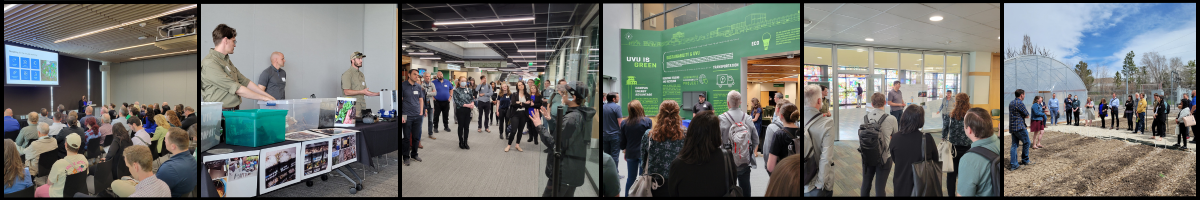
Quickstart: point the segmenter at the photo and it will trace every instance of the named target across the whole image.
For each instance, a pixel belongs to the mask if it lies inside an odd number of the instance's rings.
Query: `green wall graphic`
[[[663,31],[621,29],[621,38],[623,86],[621,96],[622,102],[639,100],[648,116],[657,115],[659,103],[666,100],[674,100],[679,103],[681,108],[691,108],[692,105],[682,105],[682,93],[686,91],[705,91],[707,99],[713,105],[715,113],[722,113],[727,110],[726,95],[730,90],[741,90],[743,80],[739,80],[745,67],[741,65],[741,58],[752,56],[801,50],[801,17],[800,4],[755,4]],[[680,111],[681,117],[691,119],[691,111]],[[623,115],[628,115],[628,109],[622,109]],[[745,91],[741,91],[745,99]]]

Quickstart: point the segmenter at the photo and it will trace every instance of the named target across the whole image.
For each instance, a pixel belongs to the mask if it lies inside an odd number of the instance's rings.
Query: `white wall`
[[[108,80],[110,81],[110,100],[115,104],[128,103],[133,104],[136,100],[143,104],[153,103],[160,104],[165,101],[171,105],[182,104],[198,109],[199,94],[198,89],[198,53],[185,55],[157,58],[145,60],[111,64]]]
[[[362,71],[366,77],[368,88],[375,92],[384,89],[394,90],[398,67],[395,43],[395,5],[331,4],[314,4],[272,5],[250,4],[222,5],[205,4],[201,6],[201,34],[201,57],[206,56],[210,48],[215,47],[210,33],[219,24],[225,24],[237,30],[238,44],[230,58],[234,65],[248,78],[258,84],[260,74],[270,66],[270,53],[277,51],[283,53],[287,61],[283,69],[287,71],[286,99],[306,98],[313,94],[320,98],[344,96],[340,84],[340,75],[351,67],[349,63],[351,54],[357,50],[365,55]],[[257,108],[257,101],[244,98],[241,105],[243,109]],[[378,97],[367,97],[368,108],[379,108]]]
[[[602,65],[602,75],[613,77],[614,79],[601,82],[602,93],[613,92],[621,92],[621,74],[620,29],[634,29],[634,20],[633,18],[636,13],[633,8],[633,4],[602,4],[603,17],[602,30],[603,39],[601,51]]]

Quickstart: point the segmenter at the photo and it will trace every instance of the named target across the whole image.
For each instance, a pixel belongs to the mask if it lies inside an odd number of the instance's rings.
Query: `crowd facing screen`
[[[6,85],[24,85],[47,86],[57,86],[59,79],[59,68],[58,53],[31,49],[9,45],[5,45],[6,67],[7,74],[6,81]]]

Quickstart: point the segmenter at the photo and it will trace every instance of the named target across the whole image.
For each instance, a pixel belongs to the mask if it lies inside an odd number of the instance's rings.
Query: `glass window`
[[[803,82],[811,82],[830,81],[830,65],[832,65],[832,45],[804,43],[804,66]]]
[[[664,14],[659,16],[648,20],[643,21],[642,26],[643,24],[642,30],[655,30],[660,31],[665,30],[666,25],[664,22]],[[659,3],[647,3],[642,5],[643,13],[643,18],[655,15],[663,12],[665,4]]]
[[[922,51],[915,51],[905,50],[900,52],[900,58],[901,56],[900,64],[899,81],[903,84],[914,84],[921,80],[921,72],[922,68],[921,64],[923,59]],[[892,82],[887,82],[888,86],[891,86]]]
[[[944,83],[944,62],[945,64],[944,53],[940,52],[925,52],[924,65],[925,63],[924,71],[927,75],[924,82],[929,97],[934,98],[939,97],[943,92],[937,92],[943,87],[941,87]]]
[[[946,68],[945,88],[955,93],[961,93],[959,86],[960,84],[960,79],[963,65],[966,65],[962,58],[964,54],[955,53],[947,54],[947,63],[949,64]]]
[[[697,5],[693,4],[694,5],[688,5],[673,11],[669,11],[666,15],[665,22],[666,20],[666,28],[668,29],[687,24],[692,22],[697,21],[698,15]],[[685,4],[667,4],[666,9],[670,9]]]
[[[874,88],[873,91],[880,92],[886,91],[886,85],[897,80],[897,69],[899,69],[899,61],[898,50],[890,49],[885,49],[875,48],[874,55],[874,62],[875,69],[874,74],[881,75],[883,79],[876,80],[872,86]]]

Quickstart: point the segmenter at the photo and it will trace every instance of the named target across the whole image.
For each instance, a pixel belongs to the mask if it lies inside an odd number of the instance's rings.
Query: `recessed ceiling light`
[[[869,41],[873,41],[875,40],[871,38],[867,38],[864,40]]]
[[[918,61],[924,60],[922,59],[918,59]]]
[[[822,57],[817,57],[818,59],[822,59]]]
[[[931,21],[940,21],[944,18],[941,16],[933,16],[929,18]]]
[[[129,58],[132,60],[134,60],[142,58],[159,56],[164,55],[169,55],[173,54],[184,53],[194,51],[196,51],[196,49],[192,49],[194,50],[189,50],[177,52],[160,54],[145,56]]]
[[[518,50],[518,52],[551,52],[556,51],[551,49],[552,50]]]
[[[525,43],[534,42],[537,40],[499,40],[495,41],[470,41],[467,43]]]
[[[430,52],[424,53],[414,52],[410,52],[409,55],[434,55],[434,53],[428,53]]]

